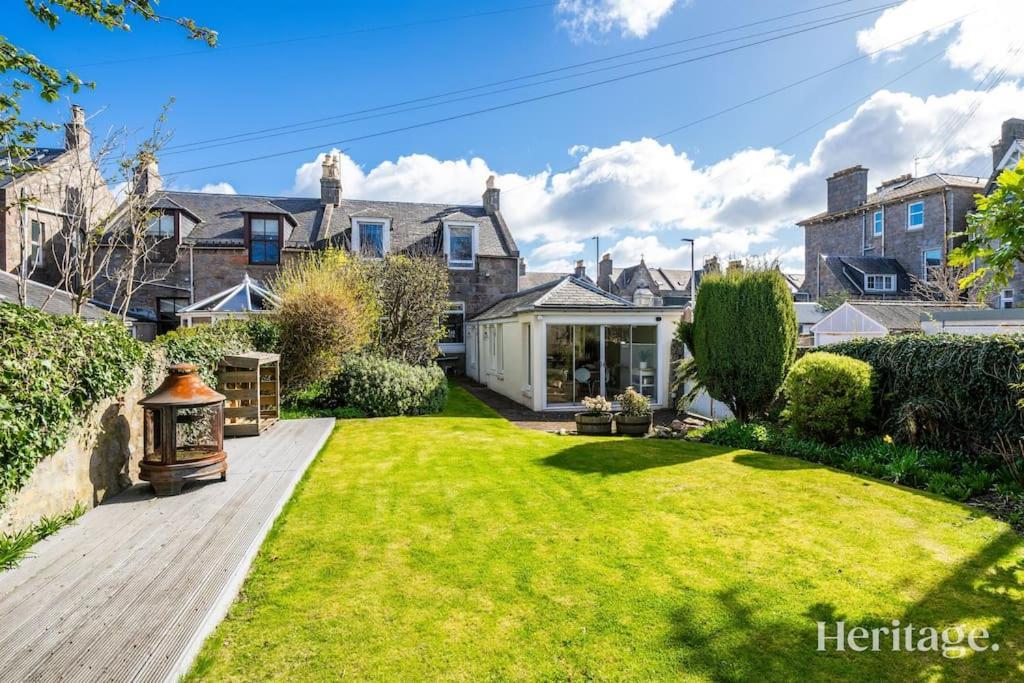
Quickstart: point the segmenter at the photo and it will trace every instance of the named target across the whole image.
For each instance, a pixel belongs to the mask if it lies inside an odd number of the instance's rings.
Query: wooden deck
[[[189,485],[179,497],[155,498],[147,485],[136,486],[86,514],[78,523],[41,542],[18,568],[0,574],[0,681],[173,681],[186,672],[204,640],[222,618],[237,593],[261,543],[299,479],[332,430],[334,419],[280,421],[262,436],[227,440],[229,480]]]

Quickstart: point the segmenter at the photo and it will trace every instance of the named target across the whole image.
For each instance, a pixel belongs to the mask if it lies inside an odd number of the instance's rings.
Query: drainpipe
[[[194,270],[194,262],[193,253],[194,245],[189,244],[189,282],[190,304],[195,304]]]

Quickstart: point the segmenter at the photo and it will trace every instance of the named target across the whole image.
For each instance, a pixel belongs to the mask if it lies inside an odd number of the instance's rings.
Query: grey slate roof
[[[922,329],[921,322],[938,313],[946,311],[963,311],[972,308],[961,305],[949,305],[912,302],[849,302],[850,306],[880,324],[891,332],[916,332]]]
[[[68,315],[73,313],[72,298],[68,292],[29,280],[27,294],[27,302],[30,307],[37,308],[56,315]],[[0,302],[19,303],[18,286],[18,277],[10,273],[0,271]],[[114,317],[108,311],[90,303],[84,303],[79,314],[87,320],[105,320]]]
[[[532,288],[542,284],[559,280],[571,274],[572,273],[548,272],[541,272],[527,272],[519,277],[519,289],[520,291]]]
[[[831,213],[824,211],[797,223],[803,225],[831,217],[913,196],[939,191],[946,187],[961,187],[981,192],[985,186],[985,180],[978,177],[944,173],[935,173],[880,187],[874,192],[868,194],[863,204],[850,210]]]
[[[52,162],[62,155],[66,150],[62,148],[49,148],[37,147],[29,158],[25,159],[22,163],[40,167],[44,166]],[[0,150],[0,188],[8,185],[14,178],[5,172],[8,170],[7,161],[4,157],[2,150]]]
[[[488,215],[482,206],[457,205],[342,199],[339,205],[323,208],[319,198],[305,198],[168,191],[162,191],[152,199],[156,202],[172,201],[200,219],[198,224],[184,240],[188,244],[215,246],[241,246],[244,242],[244,213],[274,213],[284,215],[292,226],[284,236],[284,247],[303,248],[349,243],[353,217],[368,218],[386,218],[391,220],[391,250],[397,252],[422,249],[435,253],[441,248],[442,220],[471,220],[479,224],[478,256],[516,256],[518,252],[513,239],[500,214]]]
[[[913,286],[909,276],[897,259],[877,257],[826,256],[825,261],[826,265],[848,291],[855,294],[865,294],[864,285],[864,275],[896,275],[896,291],[884,293],[890,295],[907,295]]]
[[[505,318],[525,310],[613,308],[635,308],[631,302],[604,291],[589,281],[567,275],[560,279],[550,281],[527,290],[507,295],[475,317],[474,320],[481,320]]]

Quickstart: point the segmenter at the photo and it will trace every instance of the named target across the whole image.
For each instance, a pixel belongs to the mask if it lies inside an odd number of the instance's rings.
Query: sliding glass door
[[[658,355],[656,326],[600,325],[547,325],[546,368],[547,406],[579,405],[584,397],[602,395],[612,399],[630,386],[657,402]]]

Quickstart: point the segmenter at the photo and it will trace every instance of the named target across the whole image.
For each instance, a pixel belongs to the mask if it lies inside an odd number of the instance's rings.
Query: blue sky
[[[913,157],[925,155],[948,127],[952,135],[939,154],[919,163],[920,169],[988,174],[987,147],[997,135],[999,120],[1024,111],[1019,82],[1024,65],[1010,27],[1024,25],[1018,3],[1007,0],[911,0],[832,26],[591,89],[450,122],[349,143],[332,142],[530,97],[734,46],[708,44],[880,7],[884,1],[856,0],[660,50],[665,43],[816,7],[828,0],[675,0],[564,0],[546,5],[531,0],[298,3],[186,2],[164,0],[161,13],[190,16],[220,32],[221,46],[214,50],[187,41],[173,25],[136,23],[132,33],[112,33],[70,18],[53,33],[19,10],[5,13],[5,34],[53,65],[69,66],[98,86],[73,98],[94,115],[89,122],[98,135],[111,126],[146,131],[167,99],[175,98],[168,125],[175,137],[159,160],[163,174],[177,188],[215,187],[256,194],[315,194],[319,153],[340,150],[346,194],[366,198],[477,202],[487,174],[497,173],[505,213],[532,269],[562,269],[576,257],[594,261],[592,235],[621,263],[644,256],[658,265],[681,265],[690,259],[678,238],[698,237],[698,256],[769,254],[800,270],[802,234],[792,221],[822,208],[825,176],[847,164],[863,163],[872,169],[872,184],[914,168]],[[643,49],[630,60],[657,57],[641,64],[440,106],[359,121],[329,121],[317,128],[221,146],[170,147],[357,111]],[[900,47],[655,141],[650,137],[901,40]],[[64,106],[31,101],[28,113],[61,120]],[[245,164],[228,162],[298,148],[305,150]],[[696,47],[686,55],[659,56]]]

